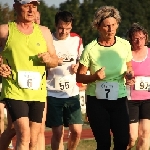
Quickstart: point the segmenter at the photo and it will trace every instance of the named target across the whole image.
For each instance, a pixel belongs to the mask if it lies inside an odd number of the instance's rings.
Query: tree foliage
[[[95,11],[100,7],[105,5],[112,6],[116,7],[119,11],[121,15],[122,19],[122,21],[120,24],[117,34],[118,36],[123,37],[125,36],[126,32],[130,25],[134,22],[138,22],[145,27],[148,31],[150,34],[150,26],[149,28],[150,20],[150,10],[148,6],[150,5],[150,1],[146,0],[127,0],[123,1],[119,0],[83,0],[83,3],[80,3],[80,0],[67,0],[64,2],[60,4],[58,8],[53,5],[54,6],[47,6],[44,0],[42,0],[40,6],[39,5],[39,10],[41,13],[41,24],[46,26],[50,28],[52,33],[53,32],[55,31],[55,26],[54,19],[55,15],[58,10],[67,10],[73,13],[75,20],[74,22],[72,31],[78,33],[83,39],[84,45],[85,45],[94,39],[98,36],[97,32],[93,29],[92,30],[91,24]],[[13,10],[9,8],[7,4],[4,5],[0,4],[0,24],[5,23],[9,21],[14,20],[14,12]]]

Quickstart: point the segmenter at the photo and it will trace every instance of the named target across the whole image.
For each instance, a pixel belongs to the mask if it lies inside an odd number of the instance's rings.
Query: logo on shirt
[[[65,54],[60,52],[57,54],[59,58],[63,58],[63,62],[70,62],[74,61],[73,55],[72,55],[68,52]]]
[[[37,46],[40,46],[40,43],[37,43]]]

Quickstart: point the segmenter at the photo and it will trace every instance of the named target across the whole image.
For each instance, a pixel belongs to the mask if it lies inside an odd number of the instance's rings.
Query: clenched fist
[[[102,68],[95,72],[95,73],[97,76],[97,80],[101,80],[105,78],[106,77],[105,72],[105,67],[102,67]]]
[[[7,77],[11,74],[11,70],[9,66],[5,64],[2,64],[0,67],[0,75],[3,77]]]
[[[73,73],[77,73],[77,70],[79,66],[79,64],[72,64],[71,67],[71,72]]]
[[[129,71],[125,72],[126,85],[130,85],[130,86],[135,84],[134,72],[132,71]]]
[[[41,62],[46,64],[50,62],[51,60],[50,54],[47,52],[42,53],[38,54],[38,58],[41,59]]]

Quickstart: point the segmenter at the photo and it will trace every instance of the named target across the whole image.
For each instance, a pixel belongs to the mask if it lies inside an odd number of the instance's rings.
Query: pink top
[[[132,65],[135,77],[140,76],[148,77],[149,76],[150,78],[150,50],[148,47],[148,52],[146,58],[142,61],[136,61],[132,60]],[[150,99],[150,92],[147,91],[149,90],[135,90],[135,86],[130,86],[132,87],[127,87],[128,97],[129,100],[145,100]]]

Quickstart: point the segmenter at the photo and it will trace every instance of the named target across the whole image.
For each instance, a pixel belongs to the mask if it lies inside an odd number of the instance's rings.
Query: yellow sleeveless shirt
[[[15,22],[9,22],[8,25],[9,29],[9,33],[7,41],[3,51],[2,50],[2,55],[4,60],[4,64],[8,64],[12,71],[10,76],[2,79],[2,91],[1,93],[2,99],[7,98],[16,100],[29,101],[36,101],[45,102],[47,94],[46,89],[46,79],[45,64],[41,63],[38,57],[36,56],[40,53],[42,53],[47,51],[47,47],[46,42],[44,38],[40,29],[39,25],[35,24],[34,23],[34,28],[32,33],[28,35],[26,35],[18,30]]]

